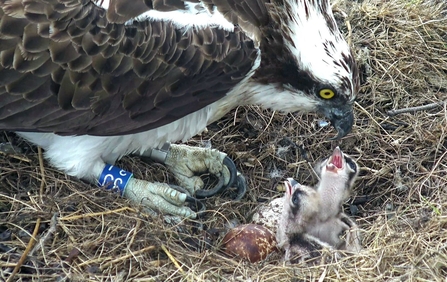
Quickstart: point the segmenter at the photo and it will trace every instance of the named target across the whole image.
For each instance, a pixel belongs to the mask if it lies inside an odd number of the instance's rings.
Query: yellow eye
[[[330,89],[324,88],[326,89],[321,89],[319,93],[320,97],[324,99],[330,99],[334,97],[335,95],[334,91]]]

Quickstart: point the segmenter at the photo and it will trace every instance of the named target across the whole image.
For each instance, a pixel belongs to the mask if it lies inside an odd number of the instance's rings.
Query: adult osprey
[[[193,0],[188,2],[180,0],[112,0],[108,3],[85,0],[0,0],[0,129],[13,131],[46,150],[46,157],[53,165],[69,174],[91,182],[117,186],[125,196],[148,207],[172,214],[196,216],[184,203],[189,197],[163,183],[151,183],[133,178],[128,173],[110,165],[125,154],[153,155],[165,142],[185,140],[202,131],[206,126],[237,106],[252,104],[284,112],[311,111],[322,113],[331,121],[341,138],[349,132],[353,123],[352,107],[358,88],[358,72],[350,49],[337,28],[328,0]],[[191,195],[204,184],[198,177],[192,177],[194,172],[208,169],[212,174],[225,174],[225,182],[230,182],[227,169],[223,162],[226,155],[217,151],[179,146],[174,146],[161,157]]]

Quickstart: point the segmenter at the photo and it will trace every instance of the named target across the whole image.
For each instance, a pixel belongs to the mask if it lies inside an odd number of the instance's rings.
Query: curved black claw
[[[219,181],[218,183],[214,188],[210,189],[206,189],[197,190],[195,194],[196,198],[200,199],[209,197],[213,196],[218,193],[220,193],[224,191],[228,188],[234,186],[233,184],[235,183],[237,175],[237,170],[235,165],[233,161],[227,156],[223,159],[223,163],[228,169],[230,173],[230,178],[228,184],[224,186],[223,183],[223,177],[219,177]]]
[[[195,212],[199,218],[203,215],[206,208],[205,204],[199,200],[193,197],[189,196],[187,196],[185,202],[189,203],[189,208]],[[182,187],[177,185],[169,184],[170,187],[182,193],[189,194],[186,189],[185,189]]]
[[[202,214],[203,216],[206,209],[206,208],[205,204],[199,200],[193,197],[189,196],[187,196],[185,202],[189,203],[189,208],[195,212],[196,212],[198,218],[202,217]]]
[[[237,188],[236,196],[232,198],[235,200],[241,200],[245,194],[247,190],[247,186],[245,178],[242,174],[238,173],[236,181],[236,185],[233,186]]]

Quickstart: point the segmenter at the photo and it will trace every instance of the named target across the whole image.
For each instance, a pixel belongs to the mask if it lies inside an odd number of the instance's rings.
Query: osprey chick
[[[176,145],[158,150],[164,143],[188,139],[237,106],[253,104],[284,112],[318,112],[326,116],[338,131],[338,138],[345,136],[351,129],[353,122],[352,106],[358,90],[358,71],[350,49],[337,27],[328,0],[205,0],[201,1],[123,0],[100,1],[76,0],[0,0],[0,129],[13,131],[45,150],[45,155],[52,165],[68,174],[98,184],[118,188],[124,196],[147,207],[166,213],[195,217],[195,213],[183,205],[204,183],[194,173],[206,171],[223,177],[225,184],[230,185],[235,176],[228,171],[225,155],[217,151]],[[132,174],[113,166],[116,160],[129,153],[151,156],[166,163],[186,191],[180,192],[163,183],[153,183],[133,178]]]
[[[332,249],[356,252],[361,251],[360,235],[356,223],[341,211],[341,205],[346,200],[358,174],[359,168],[356,162],[337,147],[331,156],[320,164],[320,181],[315,189],[301,185],[290,177],[286,182],[286,192],[283,199],[284,205],[277,229],[277,237],[278,245],[286,250],[285,260],[288,261],[295,257],[313,257],[315,253],[328,246]]]

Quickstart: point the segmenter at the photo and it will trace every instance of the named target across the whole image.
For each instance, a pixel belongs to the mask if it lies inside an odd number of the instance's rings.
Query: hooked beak
[[[292,178],[287,178],[285,182],[284,180],[286,188],[286,192],[290,195],[292,195],[293,191],[293,187],[298,184],[298,182]]]
[[[329,119],[331,123],[338,132],[336,136],[329,140],[337,140],[342,138],[351,132],[354,120],[353,112],[352,108],[352,104],[346,104],[341,107],[325,109],[323,109],[323,114]]]

